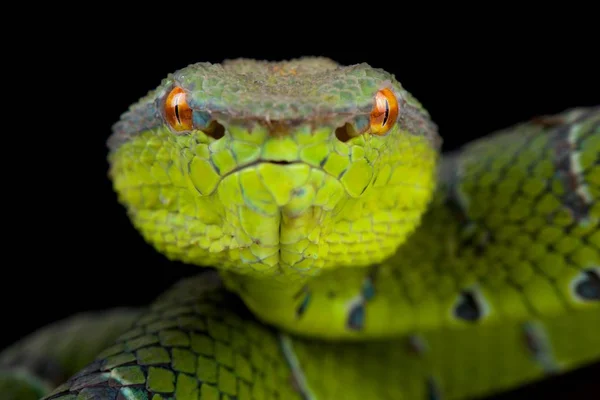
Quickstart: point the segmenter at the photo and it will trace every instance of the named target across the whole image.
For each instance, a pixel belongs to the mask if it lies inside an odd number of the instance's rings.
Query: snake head
[[[110,175],[121,202],[125,205],[134,224],[149,242],[170,258],[250,274],[274,276],[311,276],[324,269],[345,266],[366,266],[390,256],[418,224],[434,190],[437,155],[439,144],[436,128],[423,108],[390,73],[363,64],[345,67],[323,58],[306,58],[278,63],[247,60],[235,60],[220,64],[197,63],[169,75],[160,86],[130,108],[115,125],[109,141]]]

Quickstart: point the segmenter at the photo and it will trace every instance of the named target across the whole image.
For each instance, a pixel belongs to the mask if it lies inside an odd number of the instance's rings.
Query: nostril
[[[223,137],[225,133],[225,129],[223,125],[222,125],[216,121],[213,120],[203,131],[206,135],[210,136],[215,139],[219,139]]]
[[[345,125],[336,129],[335,132],[337,139],[338,139],[343,142],[347,142],[350,138],[350,135],[348,134],[348,130],[347,128],[348,124],[345,124]]]
[[[352,125],[348,123],[347,123],[340,127],[339,127],[335,130],[335,134],[338,140],[343,141],[341,142],[346,142],[357,135],[357,133]]]

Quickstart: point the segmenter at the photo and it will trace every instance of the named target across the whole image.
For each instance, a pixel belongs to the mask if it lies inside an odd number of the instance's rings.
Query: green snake
[[[321,399],[470,399],[490,395],[600,360],[600,107],[581,107],[527,121],[478,140],[443,156],[437,127],[424,107],[390,73],[364,64],[343,66],[324,58],[304,58],[279,63],[240,59],[217,64],[197,63],[173,73],[121,116],[109,140],[110,175],[120,202],[143,237],[168,258],[211,268],[172,287],[144,310],[123,309],[78,315],[27,336],[0,355],[1,398],[62,400]]]

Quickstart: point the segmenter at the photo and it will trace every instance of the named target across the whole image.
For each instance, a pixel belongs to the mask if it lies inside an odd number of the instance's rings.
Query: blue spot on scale
[[[301,188],[298,188],[293,191],[293,195],[299,197],[304,196],[306,193],[306,191],[304,187],[299,187]]]
[[[362,292],[363,296],[366,301],[370,300],[374,297],[375,293],[375,289],[371,278],[366,278],[363,284]]]
[[[478,303],[474,292],[468,291],[464,291],[460,296],[459,301],[454,310],[455,316],[466,321],[471,322],[476,322],[482,317],[483,313]]]
[[[576,294],[581,298],[585,300],[592,301],[600,301],[600,274],[599,274],[593,270],[584,271],[584,277],[577,285],[575,289]]]
[[[310,293],[305,293],[305,294],[299,306],[297,307],[296,312],[296,316],[299,317],[305,312],[310,302]]]
[[[351,309],[348,316],[347,325],[349,329],[354,330],[360,330],[364,327],[365,312],[363,304],[357,304]]]

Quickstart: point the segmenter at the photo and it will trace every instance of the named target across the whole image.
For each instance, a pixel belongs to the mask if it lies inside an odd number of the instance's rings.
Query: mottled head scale
[[[308,123],[314,126],[329,126],[340,127],[350,122],[357,131],[364,130],[368,123],[376,92],[380,89],[390,88],[398,98],[399,110],[398,124],[409,132],[426,135],[438,146],[440,141],[435,124],[431,121],[427,112],[415,98],[403,88],[393,75],[381,69],[373,68],[364,63],[350,66],[342,66],[329,59],[312,57],[278,62],[244,59],[228,60],[221,64],[197,63],[170,74],[158,87],[131,107],[114,126],[110,144],[112,149],[131,135],[163,124],[161,109],[163,102],[173,87],[182,87],[188,94],[188,104],[194,111],[194,128],[205,129],[213,120],[225,125],[232,123],[246,125],[260,123],[278,129]]]

